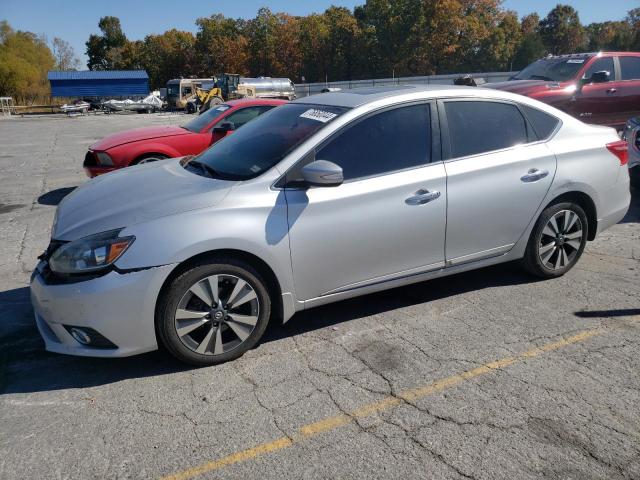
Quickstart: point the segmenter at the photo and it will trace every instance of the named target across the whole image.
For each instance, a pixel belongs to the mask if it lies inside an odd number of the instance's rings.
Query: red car
[[[622,129],[629,118],[640,115],[640,52],[600,52],[546,57],[531,64],[506,82],[488,84],[483,86],[512,92],[528,96],[549,104],[574,116],[588,123],[600,124]]]
[[[132,165],[168,158],[198,154],[219,140],[251,120],[277,106],[288,103],[284,100],[268,99],[242,99],[227,102],[210,109],[182,126],[154,126],[125,131],[108,136],[91,146],[85,157],[83,166],[89,177],[94,177],[107,172]]]

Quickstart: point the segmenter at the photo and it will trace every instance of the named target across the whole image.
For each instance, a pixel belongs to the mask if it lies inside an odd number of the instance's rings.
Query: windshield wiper
[[[528,78],[531,80],[535,79],[547,81],[554,81],[553,79],[546,76],[540,75],[532,75]]]
[[[199,168],[210,178],[223,178],[216,170],[205,163],[201,162],[197,160],[190,160],[184,167],[192,165]]]

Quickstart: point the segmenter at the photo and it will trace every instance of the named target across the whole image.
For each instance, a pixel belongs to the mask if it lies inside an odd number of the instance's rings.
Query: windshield
[[[587,61],[588,57],[580,58],[551,58],[539,60],[528,66],[516,75],[512,77],[512,80],[540,80],[561,82],[575,79],[579,71]]]
[[[348,109],[340,107],[291,103],[275,108],[247,124],[230,136],[226,137],[195,158],[195,162],[205,164],[207,169],[221,178],[233,180],[244,180],[256,177],[268,170],[281,161],[288,153],[347,110]]]
[[[177,96],[179,95],[180,85],[178,84],[169,84],[167,87],[167,94],[171,96]]]
[[[211,108],[185,124],[183,127],[184,128],[192,132],[199,133],[207,126],[224,112],[231,108],[231,106],[223,104],[213,108]]]

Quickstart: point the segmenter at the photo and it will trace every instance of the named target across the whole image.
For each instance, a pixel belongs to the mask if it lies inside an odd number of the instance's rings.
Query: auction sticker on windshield
[[[317,109],[309,109],[300,115],[301,118],[304,118],[318,121],[324,123],[326,123],[335,118],[338,114]]]

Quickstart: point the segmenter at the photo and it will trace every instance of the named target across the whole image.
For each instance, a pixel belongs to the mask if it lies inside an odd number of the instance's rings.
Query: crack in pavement
[[[346,412],[332,399],[338,408],[343,413],[300,427],[295,435],[287,435],[273,441],[259,445],[183,471],[163,478],[174,480],[184,480],[207,472],[211,472],[227,466],[246,461],[268,453],[286,448],[312,437],[348,424],[357,423],[359,417],[366,417],[398,406],[404,403],[413,403],[420,399],[452,388],[464,382],[510,366],[558,349],[583,342],[591,338],[603,334],[607,330],[603,327],[588,330],[552,343],[534,347],[513,357],[508,357],[444,378],[423,386],[398,392],[391,388],[391,395],[379,401],[365,405],[354,410]],[[465,478],[473,478],[463,472],[458,473]],[[389,386],[394,387],[390,381]],[[447,459],[442,459],[445,464]]]

